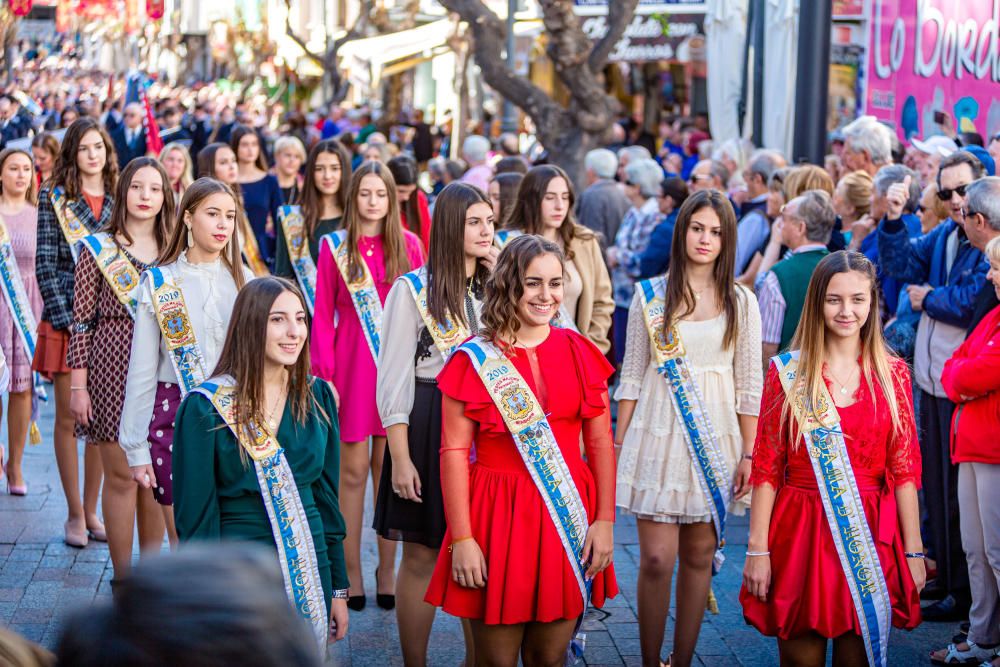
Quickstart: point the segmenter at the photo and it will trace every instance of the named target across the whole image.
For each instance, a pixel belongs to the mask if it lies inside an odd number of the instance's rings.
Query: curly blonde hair
[[[521,326],[517,313],[519,302],[524,293],[524,280],[527,269],[535,258],[545,255],[555,255],[565,271],[565,259],[558,245],[539,236],[524,234],[513,239],[505,245],[498,258],[494,270],[487,280],[485,286],[482,313],[482,336],[506,352],[516,343],[516,336]]]

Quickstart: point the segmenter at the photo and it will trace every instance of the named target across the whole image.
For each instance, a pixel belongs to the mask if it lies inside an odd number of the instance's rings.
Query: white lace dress
[[[711,521],[711,515],[690,457],[683,426],[677,417],[666,380],[657,371],[653,362],[640,300],[636,293],[629,310],[626,351],[615,400],[637,400],[635,411],[624,439],[618,464],[616,497],[618,507],[642,519],[667,523],[694,523]],[[763,382],[761,356],[761,322],[757,300],[749,290],[738,287],[743,297],[739,299],[737,337],[735,344],[728,350],[723,347],[726,319],[724,314],[707,321],[680,321],[679,329],[695,379],[701,390],[709,417],[714,425],[730,476],[734,475],[742,453],[742,440],[737,414],[758,416]],[[749,505],[749,496],[729,507],[734,515],[743,515]]]

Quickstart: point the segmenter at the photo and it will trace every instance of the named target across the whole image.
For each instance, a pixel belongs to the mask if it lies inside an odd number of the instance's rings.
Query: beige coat
[[[600,246],[596,235],[586,240],[574,238],[570,245],[574,263],[580,275],[583,287],[577,305],[575,320],[578,330],[589,339],[605,354],[611,349],[609,332],[615,307],[610,276],[602,255]]]

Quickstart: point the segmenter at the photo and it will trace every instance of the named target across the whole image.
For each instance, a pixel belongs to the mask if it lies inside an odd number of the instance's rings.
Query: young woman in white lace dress
[[[643,287],[638,286],[629,311],[626,352],[616,396],[619,406],[616,446],[620,446],[617,479],[617,506],[637,517],[640,553],[637,601],[643,665],[659,665],[675,560],[680,560],[672,667],[690,665],[708,596],[717,537],[709,504],[689,449],[685,427],[676,414],[673,393],[653,356],[640,293]],[[733,280],[737,230],[734,209],[723,194],[706,190],[690,197],[680,210],[673,236],[669,272],[662,293],[667,330],[676,323],[694,381],[698,386],[729,478],[721,482],[732,485],[731,513],[742,515],[746,509],[750,463],[762,390],[761,361],[761,324],[756,297]]]

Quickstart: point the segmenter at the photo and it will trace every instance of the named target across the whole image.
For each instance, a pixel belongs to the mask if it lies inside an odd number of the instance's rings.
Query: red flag
[[[159,129],[145,90],[143,90],[142,95],[145,111],[145,116],[143,121],[146,134],[147,152],[155,156],[158,156],[164,145],[159,133]]]
[[[32,5],[32,0],[10,0],[9,4],[13,14],[17,16],[26,16],[31,11]]]
[[[164,14],[164,0],[146,0],[146,13],[149,18],[155,21],[163,18]]]

